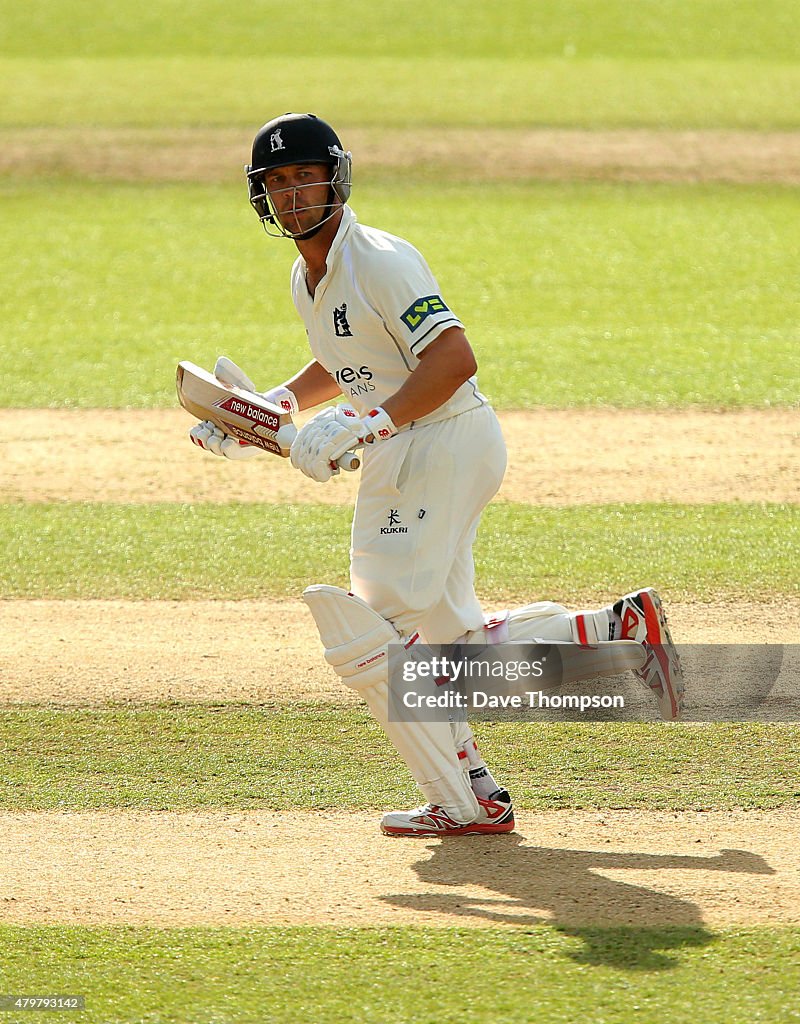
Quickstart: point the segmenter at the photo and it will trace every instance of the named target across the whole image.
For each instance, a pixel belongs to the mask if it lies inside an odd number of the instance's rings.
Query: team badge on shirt
[[[333,321],[335,333],[338,337],[353,337],[353,334],[347,318],[347,303],[345,302],[339,307],[334,308],[333,313]]]
[[[429,295],[415,300],[412,304],[401,316],[401,320],[412,333],[430,316],[449,310],[439,295]]]

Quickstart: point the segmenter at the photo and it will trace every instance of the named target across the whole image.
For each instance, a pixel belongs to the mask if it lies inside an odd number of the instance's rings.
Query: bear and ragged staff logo
[[[347,303],[343,302],[340,307],[333,308],[333,323],[336,336],[341,337],[352,337],[353,333],[349,324],[347,317]]]

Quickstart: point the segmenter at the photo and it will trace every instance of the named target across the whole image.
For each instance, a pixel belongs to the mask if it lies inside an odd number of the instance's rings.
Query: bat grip
[[[353,451],[347,451],[335,461],[339,468],[345,471],[350,472],[357,470],[361,464],[361,458]]]

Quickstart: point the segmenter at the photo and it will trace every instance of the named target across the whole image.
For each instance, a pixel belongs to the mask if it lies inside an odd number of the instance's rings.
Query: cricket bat
[[[265,400],[262,396],[239,387],[223,384],[211,373],[188,360],[178,363],[176,374],[176,388],[180,404],[199,421],[210,420],[227,434],[270,453],[287,458],[297,430],[290,413]],[[347,452],[336,461],[340,468],[349,471],[359,468],[361,460],[354,452]]]

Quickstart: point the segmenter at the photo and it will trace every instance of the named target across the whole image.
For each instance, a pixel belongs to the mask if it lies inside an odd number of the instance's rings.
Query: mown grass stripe
[[[677,61],[682,58],[793,60],[798,56],[792,0],[743,0],[727,5],[721,18],[718,0],[643,0],[633,10],[627,0],[606,0],[601,7],[581,0],[545,0],[533,6],[526,0],[505,0],[501,18],[481,0],[462,0],[452,5],[409,4],[400,17],[394,0],[341,0],[334,8],[317,4],[313,18],[300,21],[291,7],[258,0],[250,10],[214,0],[194,0],[192,18],[186,18],[183,0],[163,0],[157,11],[142,8],[131,0],[66,0],[53,12],[34,7],[27,13],[11,0],[1,0],[0,9],[4,26],[3,53],[16,56],[161,56],[222,55],[238,59],[268,55],[278,64],[287,56],[326,59],[334,53],[358,58],[367,67],[373,57],[419,57],[439,64],[471,58],[508,58],[514,63],[537,57],[581,58],[591,54],[609,60],[632,57]],[[431,114],[430,108],[421,108],[418,119]],[[398,90],[416,83],[397,82]]]
[[[7,598],[247,598],[296,595],[312,581],[346,585],[351,509],[331,506],[287,505],[209,505],[21,504],[0,505],[0,545],[6,554],[0,569],[0,594]],[[613,505],[558,508],[498,503],[486,509],[475,551],[480,593],[497,600],[568,599],[576,593],[609,597],[646,583],[658,586],[674,599],[799,593],[800,507],[792,505]]]
[[[414,804],[417,789],[389,744],[363,707],[321,706],[307,703],[292,707],[193,706],[60,708],[18,707],[0,709],[0,744],[4,765],[0,786],[0,807],[11,810],[129,808],[173,810],[218,807],[283,810],[333,808],[351,810]],[[486,758],[522,809],[618,807],[664,809],[800,807],[800,725],[794,724],[728,723],[715,725],[609,724],[494,722],[475,725]]]
[[[795,405],[799,391],[800,300],[795,273],[800,191],[791,188],[608,183],[491,184],[491,232],[486,229],[487,184],[472,177],[470,183],[393,180],[359,184],[352,201],[361,221],[400,234],[422,249],[448,302],[465,324],[479,362],[479,383],[498,408],[605,406],[670,408],[691,405],[719,408]],[[290,376],[308,360],[308,344],[287,290],[291,253],[258,231],[240,184],[67,182],[0,182],[5,215],[26,230],[0,236],[0,269],[8,302],[0,301],[0,405],[11,407],[175,407],[174,372],[180,358],[212,366],[219,352],[228,352],[265,388]],[[162,437],[142,439],[158,448],[179,442]],[[59,430],[56,412],[42,427]]]
[[[630,56],[614,60],[588,55],[579,58],[545,57],[523,60],[482,57],[431,60],[429,56],[323,57],[273,55],[252,57],[181,56],[57,57],[47,60],[0,57],[0,76],[6,84],[2,114],[3,125],[56,125],[73,124],[153,126],[183,124],[258,126],[275,113],[297,108],[299,80],[303,80],[303,109],[321,110],[332,123],[406,127],[425,117],[425,124],[476,126],[680,127],[686,128],[727,127],[795,129],[798,125],[797,96],[800,72],[795,62],[753,58],[648,60]],[[246,87],[257,79],[262,86],[258,91]]]
[[[657,928],[584,928],[557,924],[498,930],[466,928],[367,928],[267,927],[176,929],[0,926],[4,987],[9,992],[85,993],[89,1020],[112,1024],[157,1021],[161,1024],[284,1024],[310,1020],[318,1024],[406,1024],[410,1021],[441,1024],[465,1020],[488,1024],[557,1024],[580,1019],[625,1024],[634,1019],[642,1024],[692,1024],[751,1024],[755,1019],[782,1022],[794,1019],[791,994],[800,984],[800,929],[745,928],[714,933],[701,925]]]

